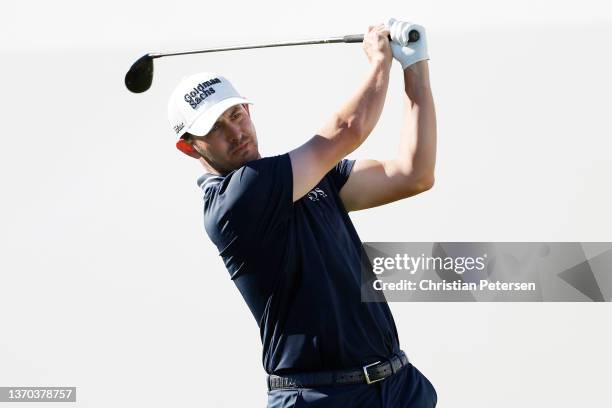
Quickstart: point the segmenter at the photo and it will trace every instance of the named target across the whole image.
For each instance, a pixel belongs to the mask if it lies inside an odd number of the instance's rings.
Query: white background
[[[435,187],[421,196],[351,215],[362,241],[612,241],[610,123],[612,16],[605,1],[515,1],[363,2],[345,1],[208,3],[200,1],[155,3],[142,0],[133,2],[25,1],[0,5],[0,110],[2,114],[0,244],[0,386],[77,386],[78,407],[264,407],[267,401],[258,328],[203,230],[201,196],[194,181],[203,172],[199,163],[177,152],[166,117],[167,98],[180,77],[200,71],[218,71],[232,80],[241,93],[255,102],[252,111],[263,155],[281,154],[307,140],[359,85],[368,68],[360,44],[300,47],[178,57],[156,60],[154,86],[143,95],[130,94],[122,80],[129,66],[143,53],[354,34],[391,16],[419,22],[428,29],[431,80],[437,109],[439,140]],[[441,407],[549,407],[612,406],[608,377],[612,363],[609,303],[436,304],[391,303],[403,347],[413,363],[435,383]],[[399,138],[402,87],[401,69],[394,64],[386,107],[376,130],[352,158],[385,158],[394,154]]]

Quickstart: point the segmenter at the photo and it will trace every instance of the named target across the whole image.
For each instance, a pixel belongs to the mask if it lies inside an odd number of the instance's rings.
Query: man
[[[426,39],[423,27],[391,19],[388,23],[369,27],[362,45],[370,64],[367,76],[357,91],[318,133],[303,145],[283,155],[261,158],[247,100],[240,96],[225,78],[212,74],[200,74],[184,79],[171,96],[168,110],[171,124],[178,137],[177,147],[186,154],[199,160],[208,172],[197,181],[204,193],[204,225],[209,236],[216,245],[227,269],[259,325],[263,349],[263,364],[268,375],[268,407],[435,407],[437,396],[432,384],[411,364],[400,348],[395,323],[384,297],[378,302],[361,302],[361,267],[364,260],[361,242],[347,213],[388,203],[429,190],[434,180],[436,133],[435,109],[429,84]],[[385,161],[343,159],[362,143],[375,127],[384,104],[393,56],[402,64],[406,94],[403,126],[397,158]],[[420,32],[420,41],[406,45],[408,34],[413,28]]]

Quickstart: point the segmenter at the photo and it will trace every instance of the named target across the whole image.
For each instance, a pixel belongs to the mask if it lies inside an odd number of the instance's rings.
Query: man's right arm
[[[306,194],[342,159],[357,148],[367,137],[371,132],[379,119],[384,103],[388,86],[392,55],[388,39],[389,31],[383,24],[370,28],[364,37],[363,47],[370,62],[370,69],[364,83],[352,97],[312,139],[289,153],[291,160],[293,176],[293,202],[297,201]]]

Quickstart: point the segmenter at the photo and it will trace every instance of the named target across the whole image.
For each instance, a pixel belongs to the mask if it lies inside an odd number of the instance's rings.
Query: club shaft
[[[319,39],[296,41],[281,42],[265,44],[256,44],[239,46],[225,47],[211,48],[199,50],[178,52],[174,53],[151,53],[148,55],[152,58],[157,58],[169,56],[184,55],[205,53],[227,51],[228,51],[263,48],[280,47],[289,46],[306,45],[323,44],[340,43],[349,42],[346,37],[357,38],[354,36],[347,36],[343,37],[335,37],[323,39]],[[357,41],[349,41],[353,43]]]

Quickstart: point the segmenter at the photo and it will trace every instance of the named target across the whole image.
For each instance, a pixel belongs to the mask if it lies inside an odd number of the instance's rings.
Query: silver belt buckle
[[[385,377],[373,380],[374,381],[370,380],[369,375],[367,369],[368,368],[375,365],[379,364],[382,361],[378,361],[364,366],[362,368],[364,372],[365,377],[367,384],[370,384],[375,383],[384,379]]]

